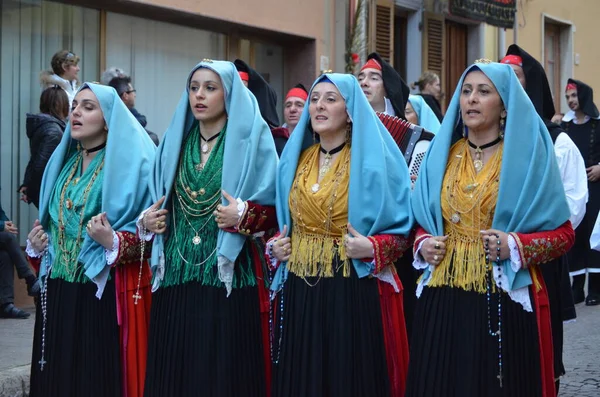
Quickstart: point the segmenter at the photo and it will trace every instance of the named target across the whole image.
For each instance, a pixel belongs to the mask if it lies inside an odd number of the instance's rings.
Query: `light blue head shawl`
[[[418,117],[418,125],[435,135],[438,131],[441,125],[437,117],[430,107],[425,101],[422,96],[418,95],[409,95],[409,101],[411,104]]]
[[[103,169],[102,200],[102,211],[106,212],[108,220],[114,230],[136,233],[136,222],[138,214],[151,203],[148,187],[155,155],[156,147],[146,132],[122,101],[113,87],[89,83],[83,83],[78,92],[89,87],[99,101],[108,130],[106,149]],[[57,179],[70,153],[76,150],[77,141],[71,138],[71,126],[69,122],[61,141],[48,162],[42,180],[40,198],[40,220],[46,231],[50,220],[49,211],[51,195]],[[86,276],[95,282],[98,287],[96,296],[100,299],[109,274],[110,268],[106,262],[105,248],[86,235],[82,245],[78,260],[83,264]],[[53,241],[43,259],[40,274],[43,278],[52,266],[54,255]]]
[[[421,167],[415,188],[413,199],[413,209],[416,222],[431,234],[439,236],[444,235],[441,201],[442,184],[455,129],[460,116],[460,99],[463,82],[467,74],[471,71],[479,69],[491,80],[501,97],[507,113],[498,198],[492,224],[492,228],[507,232],[531,233],[532,232],[554,230],[569,219],[570,213],[555,156],[552,140],[542,120],[509,65],[494,63],[485,64],[479,63],[469,67],[462,75],[440,129],[432,143]],[[532,281],[528,271],[522,269],[515,273],[510,265],[510,259],[500,262],[508,279],[509,287],[501,286],[509,292],[530,285]],[[432,269],[431,265],[425,272],[423,280],[426,285]]]
[[[168,205],[175,178],[183,143],[195,120],[190,108],[188,94],[191,77],[200,68],[207,68],[219,75],[225,91],[225,106],[228,117],[222,172],[222,188],[234,197],[264,205],[275,205],[275,182],[278,157],[270,129],[261,116],[258,104],[254,96],[243,84],[233,63],[225,61],[203,61],[194,67],[186,81],[186,85],[170,125],[166,132],[158,149],[153,178],[150,183],[152,198],[154,202],[166,195],[163,209]],[[241,235],[220,230],[217,243],[219,276],[230,294],[233,275],[233,265],[247,238]],[[153,243],[151,263],[154,274],[153,290],[158,289],[164,276],[165,259],[164,254],[164,235],[156,235]]]
[[[397,145],[368,102],[361,89],[355,76],[347,74],[326,74],[318,78],[314,83],[309,94],[309,101],[313,89],[319,82],[328,80],[336,86],[346,102],[346,110],[352,121],[352,129],[348,211],[349,222],[361,235],[370,236],[380,234],[409,235],[413,222],[410,205],[411,184],[406,163]],[[290,137],[281,156],[277,177],[277,214],[280,231],[285,224],[293,233],[293,227],[288,204],[288,199],[295,176],[299,158],[303,150],[312,145],[313,139],[309,129],[310,121],[309,106],[305,106],[299,122]],[[358,276],[365,277],[373,273],[374,265],[354,258],[353,263]],[[283,263],[279,268],[272,285],[272,290],[279,290],[287,277],[287,267]]]

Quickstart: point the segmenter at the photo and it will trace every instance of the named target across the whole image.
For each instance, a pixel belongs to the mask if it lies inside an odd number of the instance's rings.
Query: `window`
[[[545,23],[544,44],[544,66],[548,79],[552,93],[555,109],[560,109],[561,91],[561,66],[560,62],[561,54],[561,29],[560,25],[549,23]]]

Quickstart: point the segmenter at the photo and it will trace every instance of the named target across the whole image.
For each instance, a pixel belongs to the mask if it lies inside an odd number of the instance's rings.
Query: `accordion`
[[[430,143],[434,136],[433,134],[425,130],[421,127],[410,123],[403,119],[380,112],[376,112],[379,118],[388,131],[400,149],[408,164],[409,174],[417,176],[422,162],[429,147]]]

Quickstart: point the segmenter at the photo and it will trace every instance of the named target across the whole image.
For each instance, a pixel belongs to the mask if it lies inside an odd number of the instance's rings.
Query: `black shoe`
[[[585,298],[583,288],[573,288],[572,291],[573,298],[574,304],[576,304],[584,302]]]
[[[35,281],[30,284],[27,285],[27,287],[28,295],[32,297],[37,297],[40,293],[41,289],[41,285],[40,281],[36,277]]]
[[[585,301],[586,306],[595,306],[600,304],[600,295],[598,294],[593,293],[588,295]]]
[[[30,313],[28,313],[14,306],[15,305],[11,303],[6,305],[5,305],[1,311],[0,312],[0,318],[25,319],[26,319],[30,317]]]

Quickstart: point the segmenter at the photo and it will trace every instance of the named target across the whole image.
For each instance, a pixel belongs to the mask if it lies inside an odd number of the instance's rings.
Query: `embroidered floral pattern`
[[[393,235],[377,235],[368,238],[372,243],[374,248],[375,274],[377,274],[382,270],[389,266],[393,265],[403,254],[410,246],[410,240],[404,237]]]
[[[123,263],[135,261],[139,261],[140,256],[140,252],[141,246],[139,237],[135,234],[128,232],[116,232],[119,239],[119,250],[117,258],[114,263]],[[151,255],[151,242],[146,242],[145,245],[144,254],[145,258],[149,258]]]
[[[537,265],[548,262],[565,254],[572,246],[574,242],[574,233],[570,221],[568,221],[554,231],[526,234],[520,233],[512,234],[516,239],[519,249],[523,267],[526,268],[533,265]]]
[[[263,206],[249,202],[248,203],[246,212],[241,218],[239,223],[238,232],[243,235],[249,236],[259,232],[265,232],[276,227],[276,218],[275,207],[271,206]],[[256,213],[260,214],[258,217]]]

